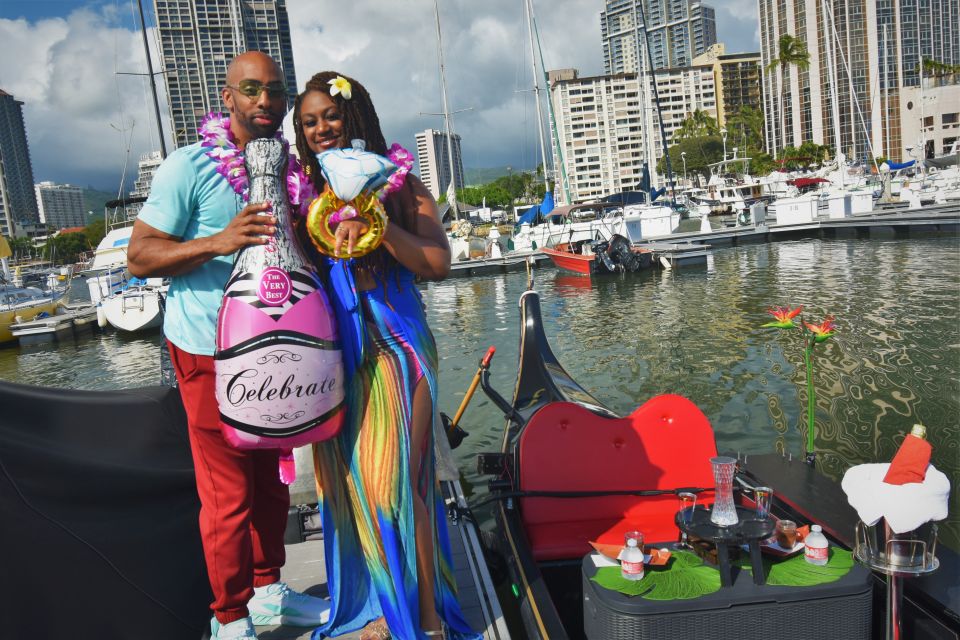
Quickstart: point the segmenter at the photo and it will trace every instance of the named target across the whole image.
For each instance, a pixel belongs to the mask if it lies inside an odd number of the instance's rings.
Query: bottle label
[[[827,561],[828,557],[828,547],[825,546],[821,547],[817,547],[805,546],[805,557],[812,561]]]
[[[625,561],[621,561],[621,568],[623,573],[633,575],[643,575],[644,570],[644,566],[642,561],[638,562],[632,562],[624,560]]]
[[[315,429],[324,430],[324,425],[339,428],[344,398],[342,356],[331,313],[321,290],[314,290],[275,320],[259,309],[236,297],[224,297],[218,327],[218,348],[215,358],[215,390],[225,434],[234,446],[268,446],[270,442],[254,445],[259,438],[274,439],[274,447],[288,446],[275,439],[290,438]]]

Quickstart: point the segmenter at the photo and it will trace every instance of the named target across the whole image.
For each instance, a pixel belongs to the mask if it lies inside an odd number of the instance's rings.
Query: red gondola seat
[[[714,486],[709,458],[717,455],[713,431],[707,418],[694,403],[679,395],[663,395],[653,398],[624,418],[612,419],[599,416],[578,405],[561,401],[547,405],[531,417],[519,440],[519,487],[521,491],[597,491],[667,489]],[[651,496],[620,496],[575,498],[526,497],[520,500],[521,517],[536,561],[580,558],[590,550],[589,541],[622,545],[625,530],[642,530],[647,543],[676,541],[679,533],[674,523],[678,499],[673,495]],[[712,503],[712,491],[699,494],[698,504]]]

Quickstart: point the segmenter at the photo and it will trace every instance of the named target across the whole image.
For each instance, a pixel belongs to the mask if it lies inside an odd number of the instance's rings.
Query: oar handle
[[[480,382],[481,373],[488,368],[496,350],[495,346],[490,346],[480,361],[478,369],[474,376],[468,389],[459,407],[455,416],[451,422],[448,429],[452,431],[456,428],[472,397],[476,389]]]

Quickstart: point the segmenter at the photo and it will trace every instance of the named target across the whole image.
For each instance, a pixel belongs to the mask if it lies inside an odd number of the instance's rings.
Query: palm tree
[[[785,90],[785,68],[792,66],[802,70],[808,69],[810,55],[803,40],[789,34],[784,34],[779,37],[778,48],[778,57],[771,60],[765,69],[772,70],[779,67],[780,73],[779,93],[780,97],[780,127],[784,132],[784,143],[786,139],[786,131],[784,102]],[[774,140],[774,155],[776,155],[776,144]]]
[[[719,128],[716,120],[707,113],[699,109],[697,109],[686,117],[674,133],[672,138],[674,142],[719,134]]]
[[[707,113],[697,108],[694,112],[688,114],[686,118],[674,132],[672,136],[672,142],[675,144],[687,140],[692,140],[696,142],[702,157],[706,157],[706,153],[702,144],[702,138],[710,137],[719,135],[720,130],[716,120]]]

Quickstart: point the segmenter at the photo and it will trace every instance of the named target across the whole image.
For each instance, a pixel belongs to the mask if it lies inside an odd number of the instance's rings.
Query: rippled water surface
[[[708,266],[587,279],[544,268],[536,272],[546,332],[559,359],[574,378],[612,409],[625,414],[657,393],[684,394],[699,405],[713,424],[720,449],[756,453],[778,450],[802,456],[805,428],[806,395],[801,347],[794,333],[760,328],[769,306],[804,305],[806,320],[819,322],[826,314],[836,315],[838,335],[816,348],[815,359],[817,450],[826,472],[837,479],[852,464],[890,460],[904,432],[917,421],[928,425],[935,465],[950,476],[953,492],[944,538],[954,548],[960,547],[960,326],[960,249],[957,238],[809,240],[716,249]],[[441,409],[453,416],[487,346],[498,348],[491,370],[493,385],[509,398],[516,372],[519,325],[517,300],[527,284],[525,273],[448,280],[425,287],[428,312],[440,348]],[[133,387],[157,381],[159,365],[159,335],[130,339],[113,333],[54,346],[0,350],[0,378],[33,384],[86,389]],[[461,422],[471,435],[455,453],[462,463],[467,487],[481,493],[487,479],[475,476],[475,453],[499,450],[504,420],[479,389]]]

